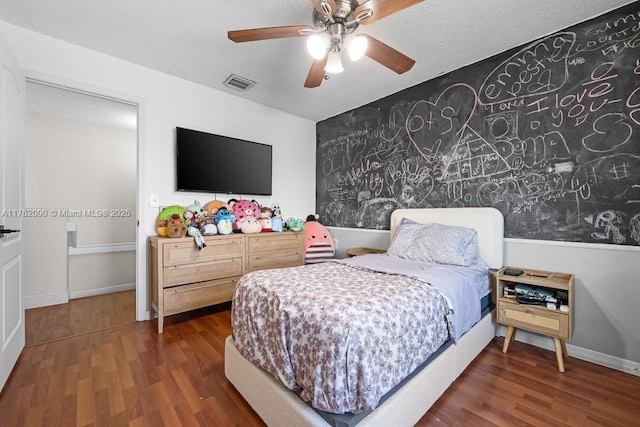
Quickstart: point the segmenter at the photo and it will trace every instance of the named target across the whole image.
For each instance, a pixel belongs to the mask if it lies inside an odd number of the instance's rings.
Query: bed
[[[490,341],[495,335],[495,320],[492,313],[480,317],[470,328],[454,333],[456,321],[447,322],[449,337],[443,345],[423,360],[416,362],[419,366],[400,382],[384,393],[372,409],[359,411],[368,404],[360,402],[355,415],[345,414],[332,416],[328,411],[318,410],[305,401],[314,401],[314,396],[304,396],[298,391],[293,391],[282,385],[295,380],[295,375],[285,369],[270,373],[246,359],[235,344],[243,345],[242,351],[248,355],[243,333],[239,330],[227,338],[225,344],[225,375],[263,420],[270,426],[354,426],[363,427],[375,425],[414,425]],[[396,249],[401,232],[406,231],[406,223],[433,224],[471,229],[476,231],[478,254],[490,269],[502,268],[503,256],[503,218],[500,212],[492,208],[436,208],[432,209],[402,209],[394,211],[391,217],[391,227],[392,249]],[[234,313],[234,322],[261,323],[254,319],[244,320],[243,313]],[[336,269],[344,268],[344,260],[332,262],[331,268]],[[440,289],[439,293],[450,306],[452,298]],[[232,309],[239,312],[242,304],[239,298]],[[290,270],[282,272],[292,277],[299,273]],[[365,257],[389,257],[385,255],[366,255],[361,259],[365,262]],[[292,349],[286,345],[280,352],[287,354]],[[354,268],[367,269],[367,265]]]

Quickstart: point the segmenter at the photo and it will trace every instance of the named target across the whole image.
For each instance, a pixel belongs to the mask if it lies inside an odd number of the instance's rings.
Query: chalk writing
[[[504,214],[506,237],[640,245],[640,62],[640,1],[520,47],[329,119],[317,124],[317,210],[326,225],[373,229],[388,229],[390,213],[396,208],[494,206]]]

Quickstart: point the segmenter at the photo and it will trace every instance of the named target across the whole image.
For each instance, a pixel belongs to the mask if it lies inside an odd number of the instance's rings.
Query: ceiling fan
[[[313,13],[313,26],[304,25],[272,27],[231,31],[228,32],[228,38],[235,42],[244,42],[303,36],[307,38],[307,47],[314,60],[305,82],[304,86],[308,88],[319,87],[326,73],[337,73],[343,71],[341,56],[342,49],[346,50],[353,61],[365,55],[397,73],[401,74],[411,69],[415,61],[397,50],[366,34],[352,34],[361,25],[368,25],[397,12],[419,3],[424,0],[365,0],[361,5],[359,0],[311,0],[314,6]]]

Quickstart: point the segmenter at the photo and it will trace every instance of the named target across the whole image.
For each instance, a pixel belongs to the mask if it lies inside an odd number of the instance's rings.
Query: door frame
[[[26,81],[47,85],[61,89],[71,91],[137,106],[137,120],[136,133],[137,137],[136,160],[137,167],[136,182],[136,321],[151,320],[151,312],[149,306],[148,288],[146,284],[147,275],[146,248],[146,236],[143,229],[140,225],[140,216],[144,213],[146,208],[140,195],[146,194],[146,186],[143,178],[145,174],[144,161],[144,134],[145,100],[137,96],[116,91],[106,88],[69,80],[29,70],[25,70]]]

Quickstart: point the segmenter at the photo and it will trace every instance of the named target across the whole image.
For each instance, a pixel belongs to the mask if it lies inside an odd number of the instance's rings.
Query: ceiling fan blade
[[[320,86],[325,75],[325,71],[324,69],[328,60],[328,55],[325,55],[325,57],[319,60],[314,60],[305,82],[304,87],[311,88],[319,87]]]
[[[370,24],[397,12],[420,3],[425,0],[369,0],[356,8],[354,13],[357,15],[361,12],[370,9],[373,11],[373,16],[361,22],[361,24],[366,25]]]
[[[399,74],[401,74],[411,69],[415,62],[415,61],[402,53],[378,40],[366,34],[359,35],[368,39],[368,46],[365,55],[386,67]]]
[[[299,32],[301,30],[313,30],[313,27],[305,25],[299,26],[290,26],[272,27],[252,29],[229,31],[228,36],[229,39],[235,42],[244,42],[283,38],[302,36]]]
[[[335,0],[312,0],[312,1],[317,12],[321,14],[321,15],[325,15],[327,11],[324,9],[322,4],[325,3],[327,4],[331,14],[335,13],[337,9],[337,6]]]

